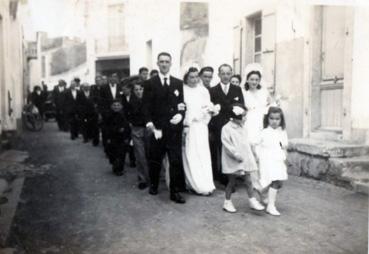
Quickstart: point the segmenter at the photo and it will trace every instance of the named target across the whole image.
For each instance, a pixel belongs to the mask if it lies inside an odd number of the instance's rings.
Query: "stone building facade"
[[[24,74],[26,71],[24,66],[25,50],[25,46],[23,38],[23,33],[20,18],[18,15],[21,4],[16,0],[2,0],[0,3],[0,134],[14,131],[20,128],[21,124],[20,120],[23,106],[25,101]]]
[[[367,27],[369,23],[369,5],[351,5],[310,5],[305,2],[287,0],[263,5],[256,5],[252,8],[245,6],[242,16],[234,28],[235,45],[242,45],[235,48],[234,59],[235,69],[242,71],[248,63],[260,62],[264,69],[264,78],[275,86],[276,91],[284,99],[281,106],[286,115],[287,129],[290,138],[289,169],[291,174],[302,175],[332,182],[362,191],[367,192],[369,179],[369,111],[364,109],[369,107],[366,96],[369,92],[367,69],[369,65],[369,48],[365,46],[369,41],[369,33]]]
[[[285,0],[281,1],[200,1],[196,2],[184,1],[156,1],[144,0],[129,2],[129,9],[134,15],[131,20],[128,34],[131,70],[137,70],[142,66],[156,68],[156,55],[162,51],[169,51],[173,56],[173,74],[181,77],[189,65],[201,67],[205,65],[216,67],[223,63],[229,63],[233,65],[235,72],[243,76],[247,65],[255,62],[260,63],[263,68],[263,79],[265,83],[273,84],[277,93],[283,98],[281,106],[286,115],[287,129],[291,142],[289,161],[289,173],[330,181],[350,187],[358,188],[369,181],[369,110],[369,100],[365,99],[369,91],[367,69],[369,65],[369,39],[367,26],[369,14],[369,5],[342,5],[338,6],[310,4],[306,1]],[[215,76],[214,84],[218,82]]]

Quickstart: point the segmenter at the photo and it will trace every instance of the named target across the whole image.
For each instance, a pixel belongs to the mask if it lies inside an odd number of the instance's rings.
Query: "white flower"
[[[179,96],[179,91],[177,90],[174,91],[175,96],[179,97],[177,96]]]
[[[233,98],[237,101],[239,100],[239,97],[237,97]]]
[[[232,109],[233,112],[236,116],[241,115],[244,113],[244,109],[243,108],[238,106],[234,106]]]

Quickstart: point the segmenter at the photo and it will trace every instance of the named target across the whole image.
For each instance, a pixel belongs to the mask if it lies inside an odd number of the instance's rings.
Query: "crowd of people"
[[[172,60],[170,53],[162,52],[157,57],[158,71],[150,71],[144,67],[140,68],[138,75],[120,80],[116,73],[106,76],[96,75],[95,84],[81,83],[78,78],[72,80],[68,88],[66,82],[61,79],[53,91],[53,98],[56,108],[56,119],[60,131],[69,131],[73,141],[81,134],[84,142],[91,142],[96,147],[101,142],[114,174],[120,176],[124,174],[125,161],[128,153],[130,167],[136,167],[139,189],[148,189],[149,194],[157,196],[162,168],[168,171],[168,183],[170,198],[174,202],[184,204],[185,200],[181,193],[185,191],[190,191],[200,195],[211,195],[217,186],[223,186],[225,191],[224,211],[232,213],[236,212],[231,197],[235,189],[237,179],[243,179],[246,186],[250,207],[256,210],[265,210],[272,215],[280,215],[275,205],[277,193],[288,176],[285,163],[286,157],[287,138],[284,116],[279,104],[280,100],[274,91],[273,86],[267,88],[262,85],[262,70],[250,67],[243,79],[238,75],[233,75],[232,66],[223,63],[217,70],[220,83],[214,86],[210,86],[215,72],[209,65],[199,70],[193,67],[189,68],[182,80],[170,75]]]

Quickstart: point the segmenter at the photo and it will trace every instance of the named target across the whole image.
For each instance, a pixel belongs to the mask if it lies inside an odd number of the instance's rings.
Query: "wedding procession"
[[[83,81],[81,87],[73,80],[70,88],[64,88],[65,82],[61,80],[55,90],[58,116],[58,126],[65,126],[64,118],[61,112],[66,112],[72,141],[76,139],[80,131],[86,143],[93,136],[94,145],[98,144],[99,129],[97,119],[102,119],[102,140],[105,151],[112,166],[112,171],[118,176],[123,176],[126,153],[130,153],[131,164],[136,166],[139,189],[149,188],[149,195],[157,195],[161,169],[168,170],[168,181],[170,200],[182,204],[186,202],[180,193],[188,190],[199,195],[211,195],[215,188],[214,181],[219,182],[225,189],[225,198],[223,209],[233,214],[236,210],[231,200],[231,195],[235,190],[236,178],[244,178],[251,207],[256,210],[265,210],[272,215],[280,215],[275,206],[276,195],[283,181],[287,180],[286,153],[288,142],[283,111],[279,106],[279,98],[272,90],[261,86],[262,75],[261,65],[251,64],[244,83],[234,74],[230,64],[223,64],[218,68],[219,84],[213,87],[208,86],[214,74],[214,68],[209,66],[200,69],[191,66],[184,76],[183,81],[170,75],[172,57],[168,52],[161,52],[157,58],[158,74],[146,80],[149,70],[145,67],[140,68],[140,73],[136,79],[119,81],[115,73],[108,78],[108,84],[100,85],[100,77],[96,78],[97,84],[91,86]]]

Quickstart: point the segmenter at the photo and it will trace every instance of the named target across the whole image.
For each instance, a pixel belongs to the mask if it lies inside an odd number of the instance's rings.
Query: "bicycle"
[[[27,130],[32,131],[38,131],[42,130],[44,122],[43,123],[43,119],[39,112],[39,111],[35,105],[31,104],[28,104],[23,107],[22,115],[22,119],[23,125]]]

